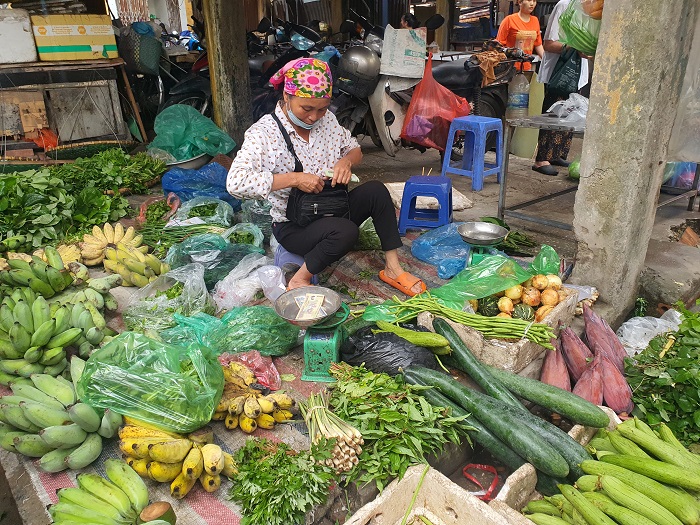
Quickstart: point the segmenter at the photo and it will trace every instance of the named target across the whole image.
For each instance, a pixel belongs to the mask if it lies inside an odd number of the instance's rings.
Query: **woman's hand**
[[[297,178],[296,187],[302,191],[308,193],[319,193],[323,190],[324,184],[323,178],[317,175],[309,173],[297,173]]]
[[[335,164],[333,168],[333,175],[331,185],[333,187],[337,184],[345,184],[347,185],[350,181],[352,174],[351,170],[352,164],[350,160],[346,157],[344,157]]]

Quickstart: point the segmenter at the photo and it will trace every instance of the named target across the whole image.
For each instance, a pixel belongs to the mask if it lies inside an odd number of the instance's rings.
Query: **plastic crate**
[[[361,508],[347,521],[344,525],[399,525],[410,507],[410,512],[406,523],[413,523],[422,516],[437,525],[486,525],[527,524],[531,522],[523,517],[509,513],[507,518],[496,510],[469,493],[436,470],[429,468],[423,479],[425,466],[418,465],[409,468],[401,480],[395,480],[385,488],[381,495]]]

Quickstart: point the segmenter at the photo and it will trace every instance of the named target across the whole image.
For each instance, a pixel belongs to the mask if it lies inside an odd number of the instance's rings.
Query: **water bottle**
[[[508,99],[506,111],[506,119],[526,118],[528,116],[529,98],[529,83],[525,75],[521,71],[508,83]]]

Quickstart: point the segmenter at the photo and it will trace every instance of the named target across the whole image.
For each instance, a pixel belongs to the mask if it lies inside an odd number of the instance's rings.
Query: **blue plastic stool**
[[[275,251],[274,260],[274,265],[281,268],[287,264],[292,264],[300,267],[305,263],[303,256],[292,253],[288,251],[279,243]],[[312,284],[318,284],[318,277],[314,274],[311,280]]]
[[[497,175],[497,182],[502,182],[503,127],[501,119],[469,115],[469,116],[455,118],[451,124],[448,136],[442,169],[442,175],[455,174],[472,178],[472,191],[482,191],[484,178],[490,175]],[[464,144],[464,154],[461,168],[450,166],[450,153],[455,135],[459,131],[465,131]],[[496,164],[485,163],[484,156],[487,137],[490,132],[495,132],[497,136],[496,157]]]
[[[398,225],[399,235],[405,235],[407,228],[434,228],[448,224],[452,221],[452,183],[450,178],[442,176],[413,176],[407,180],[404,187]],[[416,209],[417,198],[421,196],[436,197],[439,209]]]

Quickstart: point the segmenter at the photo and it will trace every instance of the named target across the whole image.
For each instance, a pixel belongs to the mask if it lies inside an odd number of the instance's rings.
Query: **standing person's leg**
[[[379,181],[369,181],[351,190],[350,195],[350,206],[351,220],[359,226],[368,218],[372,217],[375,228],[385,254],[385,268],[379,274],[380,279],[408,295],[414,295],[426,290],[425,284],[418,278],[403,270],[399,261],[398,250],[403,244],[399,235],[395,209],[389,192],[385,185]]]
[[[540,130],[539,135],[536,159],[532,169],[541,173],[554,176],[558,174],[557,170],[549,164],[559,165],[563,163],[560,161],[568,152],[568,147],[571,143],[571,135],[565,133],[546,130]],[[553,104],[562,98],[551,93],[545,86],[545,96],[543,102],[543,113],[547,111]],[[569,135],[568,140],[564,135]]]

